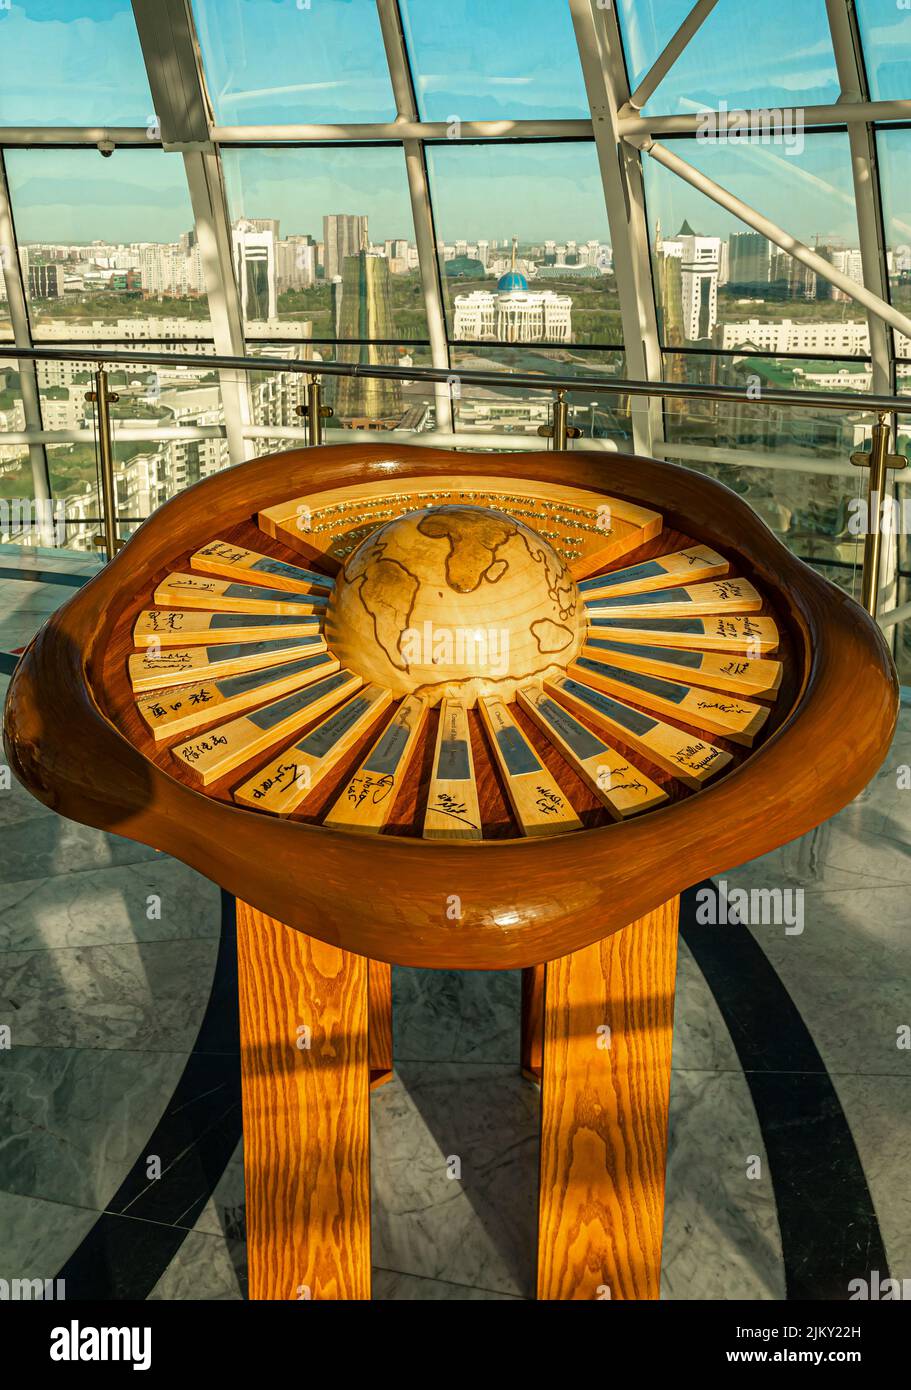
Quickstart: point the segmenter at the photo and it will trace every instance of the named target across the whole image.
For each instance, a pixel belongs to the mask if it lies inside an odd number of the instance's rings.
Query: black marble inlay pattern
[[[707,881],[681,894],[680,930],[715,998],[743,1067],[762,1132],[778,1212],[788,1300],[846,1300],[850,1279],[867,1278],[875,1268],[885,1279],[888,1263],[874,1206],[850,1127],[822,1058],[793,1000],[755,938],[746,927],[703,925],[696,920],[697,893],[713,886]]]

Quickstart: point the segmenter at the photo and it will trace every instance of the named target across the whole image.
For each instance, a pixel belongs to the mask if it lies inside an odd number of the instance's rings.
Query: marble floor
[[[232,906],[219,890],[181,864],[143,846],[64,821],[4,779],[0,791],[0,1025],[10,1026],[12,1047],[0,1050],[0,1278],[65,1276],[70,1298],[239,1299],[245,1296],[244,1205]],[[911,1120],[909,893],[911,889],[911,794],[899,772],[911,762],[911,709],[905,709],[894,745],[876,780],[835,819],[779,852],[720,874],[715,887],[732,902],[734,888],[802,890],[798,911],[780,925],[704,923],[704,899],[693,890],[683,898],[676,1008],[662,1294],[666,1299],[845,1299],[848,1280],[872,1271],[911,1278],[911,1192],[905,1175]],[[507,1300],[533,1297],[539,1093],[519,1072],[519,975],[395,970],[395,1078],[372,1096],[374,1299]],[[94,558],[0,548],[0,678],[4,691],[16,651],[94,569]],[[449,1179],[446,1159],[462,1156],[461,1180]]]

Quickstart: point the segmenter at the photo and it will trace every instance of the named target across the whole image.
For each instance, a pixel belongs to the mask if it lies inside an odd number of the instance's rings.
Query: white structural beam
[[[848,128],[864,285],[884,301],[889,297],[887,261],[884,234],[881,218],[875,135],[869,124],[853,123]],[[856,103],[866,100],[868,95],[864,65],[853,0],[825,0],[843,103]],[[895,388],[890,331],[883,319],[868,311],[871,356],[873,365],[872,391],[886,395]]]
[[[430,141],[450,139],[449,123],[411,120],[402,122],[262,125],[209,125],[208,138],[218,144],[249,144],[361,143],[408,138]],[[117,146],[159,144],[150,127],[54,127],[0,126],[0,146],[85,146],[110,141]],[[545,139],[593,139],[595,126],[589,118],[564,119],[463,121],[460,138],[482,141]],[[911,99],[799,106],[804,128],[857,123],[886,123],[911,120]],[[732,109],[664,115],[640,115],[627,105],[627,113],[618,118],[620,135],[648,132],[655,134],[695,134],[709,117],[715,129],[739,125],[753,113]],[[181,147],[192,141],[167,141]]]
[[[646,381],[662,380],[662,364],[650,256],[641,159],[638,151],[619,139],[617,124],[619,109],[630,98],[617,15],[613,8],[604,9],[591,0],[569,0],[592,119],[599,166],[603,185],[612,244],[614,272],[618,292],[628,376]],[[658,398],[632,398],[630,403],[634,450],[649,455],[663,436],[663,414]]]
[[[234,271],[231,231],[218,155],[210,139],[211,112],[203,76],[199,48],[188,0],[131,0],[162,141],[168,151],[182,151],[205,281],[216,356],[242,356],[244,352],[243,319]],[[219,377],[230,463],[237,464],[253,453],[243,431],[253,421],[248,378],[244,373],[219,371]]]
[[[250,143],[321,143],[393,141],[411,139],[432,141],[452,139],[450,123],[422,121],[415,115],[390,122],[229,126],[215,124],[211,129],[212,138],[219,144]],[[592,139],[592,122],[588,118],[564,119],[465,121],[461,123],[460,138],[483,140],[562,138]],[[377,0],[379,8],[384,0]]]
[[[402,136],[418,259],[421,277],[432,365],[438,369],[450,371],[450,358],[435,233],[425,155],[420,138]],[[377,7],[400,126],[418,120],[414,89],[397,0],[377,0]],[[437,383],[434,387],[436,427],[449,433],[454,428],[450,385]]]
[[[656,141],[646,138],[636,142],[655,161],[710,198],[795,259],[806,265],[822,278],[840,289],[870,312],[905,335],[911,337],[911,320],[881,297],[836,269],[833,265],[775,223]]]
[[[21,263],[16,240],[4,160],[0,152],[0,268],[2,272],[15,345],[24,348],[33,348]],[[37,512],[42,544],[52,545],[54,541],[50,513],[51,491],[47,455],[44,443],[30,438],[28,444],[34,500],[40,504]],[[28,433],[42,430],[42,422],[36,362],[19,358],[17,362],[25,422]]]
[[[629,98],[623,109],[623,114],[640,111],[664,79],[701,25],[716,6],[718,0],[698,0],[694,6]]]
[[[244,356],[244,337],[241,306],[233,268],[233,248],[219,161],[216,152],[186,151],[183,156],[194,216],[198,244],[204,272],[216,356]],[[253,455],[243,431],[253,420],[248,378],[245,373],[221,370],[219,376],[230,462],[234,464]]]
[[[769,107],[750,110],[728,107],[715,111],[709,109],[673,115],[643,115],[631,112],[621,116],[618,123],[620,134],[624,136],[651,134],[695,135],[709,125],[713,132],[752,124],[750,128],[761,129],[775,113]],[[807,106],[797,103],[794,108],[805,128],[858,123],[884,123],[911,120],[911,100],[865,101]]]

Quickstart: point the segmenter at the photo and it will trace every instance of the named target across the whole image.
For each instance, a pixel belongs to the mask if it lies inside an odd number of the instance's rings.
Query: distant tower
[[[233,227],[232,236],[235,274],[240,293],[243,316],[246,322],[273,319],[277,316],[277,286],[275,240],[272,230],[258,230],[251,221],[241,220]]]
[[[362,249],[355,255],[347,256],[343,261],[337,334],[339,341],[337,361],[366,365],[395,365],[395,349],[363,341],[394,338],[393,318],[391,306],[389,267],[386,259]],[[352,428],[393,428],[403,416],[402,384],[397,381],[366,378],[335,377],[334,406],[336,415],[342,424]],[[346,340],[357,339],[362,341],[346,344]]]
[[[343,262],[347,257],[354,256],[368,247],[368,220],[366,215],[332,214],[323,217],[324,265],[324,278],[330,282],[336,277],[343,275]]]

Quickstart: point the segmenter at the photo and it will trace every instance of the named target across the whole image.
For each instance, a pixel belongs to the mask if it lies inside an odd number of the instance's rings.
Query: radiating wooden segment
[[[127,663],[132,688],[138,692],[154,690],[167,686],[191,682],[210,677],[214,679],[277,666],[295,659],[326,652],[326,642],[320,634],[310,634],[303,637],[282,638],[260,643],[243,643],[208,647],[167,648],[159,652],[146,650],[132,655]]]
[[[755,657],[773,654],[779,646],[779,631],[771,618],[748,615],[722,615],[687,618],[660,618],[650,617],[620,618],[595,615],[589,617],[589,638],[613,636],[627,643],[730,652]]]
[[[281,637],[297,637],[316,633],[322,629],[321,615],[300,616],[268,614],[256,615],[210,612],[164,608],[143,610],[139,613],[133,628],[133,644],[138,648],[228,644],[274,640]]]
[[[253,614],[276,614],[301,617],[325,614],[326,599],[284,597],[269,588],[198,575],[172,572],[156,588],[152,601],[157,605]]]
[[[528,524],[553,545],[576,577],[587,575],[655,538],[664,526],[659,512],[595,491],[532,480],[491,477],[430,476],[364,484],[300,496],[259,512],[257,520],[261,530],[312,560],[343,562],[365,536],[384,523],[409,512],[432,506],[467,504],[496,509]]]
[[[618,821],[668,802],[668,794],[650,778],[607,744],[536,683],[519,690],[517,697],[519,705],[561,753],[569,765]]]
[[[371,1293],[368,1047],[368,963],[365,957],[340,950],[292,929],[237,900],[238,971],[249,1297],[255,1300],[367,1300]]]
[[[543,1043],[545,964],[523,968],[521,987],[521,1071],[526,1078],[540,1084],[543,1065]]]
[[[538,1300],[638,1300],[659,1298],[679,901],[675,899],[593,945],[546,964],[545,987],[537,1294]]]
[[[591,599],[602,595],[618,597],[665,589],[727,575],[729,568],[728,560],[707,546],[695,545],[682,550],[605,574],[582,580],[578,584],[584,599]]]
[[[348,670],[337,670],[311,685],[226,723],[218,725],[171,750],[172,755],[184,768],[193,781],[206,785],[224,776],[250,759],[271,749],[332,708],[362,685],[361,679]]]
[[[762,597],[752,584],[741,578],[730,578],[622,597],[603,596],[584,600],[587,611],[593,616],[672,618],[725,613],[737,614],[758,612],[763,606]]]
[[[675,728],[600,691],[567,676],[544,682],[545,690],[573,712],[596,724],[692,789],[697,790],[731,763],[731,754],[693,735]]]
[[[138,712],[157,741],[175,737],[180,734],[276,699],[317,681],[339,669],[339,661],[324,651],[271,668],[183,685],[172,686],[139,695],[136,702]]]
[[[768,718],[769,708],[736,696],[682,684],[679,680],[671,680],[610,665],[607,661],[583,657],[569,666],[568,676],[595,688],[614,695],[750,748]]]
[[[230,580],[254,585],[268,589],[297,593],[308,593],[331,590],[335,582],[333,578],[274,558],[260,552],[216,538],[190,556],[191,569],[210,575],[225,577]]]
[[[583,828],[569,800],[513,718],[504,702],[495,697],[483,697],[479,703],[479,709],[495,760],[500,770],[515,814],[523,834],[531,837],[555,834]]]
[[[324,824],[356,831],[379,833],[386,825],[398,794],[407,776],[411,759],[428,711],[426,702],[415,696],[408,696],[403,700],[361,764],[348,780],[342,792],[324,819]]]
[[[391,691],[372,684],[365,686],[308,732],[304,737],[282,751],[234,790],[233,796],[236,803],[284,816],[293,812],[387,707],[392,701]]]
[[[370,1087],[374,1089],[390,1081],[393,1074],[393,1010],[391,964],[370,959],[368,963],[368,1040]]]
[[[428,793],[422,834],[425,839],[440,840],[480,840],[483,836],[467,709],[458,700],[449,698],[441,703],[431,781]]]
[[[603,638],[591,638],[582,651],[583,657],[611,664],[620,668],[693,683],[749,696],[775,699],[781,683],[783,667],[779,661],[749,658],[735,654],[719,654],[631,644]]]

